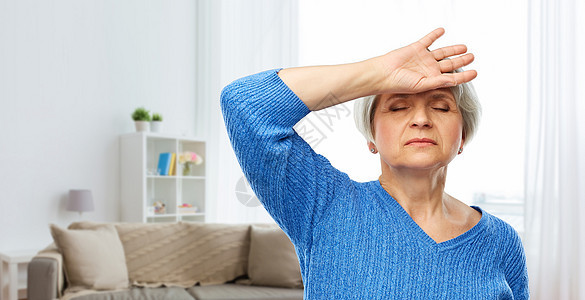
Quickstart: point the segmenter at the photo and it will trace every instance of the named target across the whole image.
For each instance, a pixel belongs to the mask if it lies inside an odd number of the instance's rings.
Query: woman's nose
[[[432,122],[426,110],[424,109],[416,109],[413,111],[413,115],[410,123],[410,127],[432,128]]]

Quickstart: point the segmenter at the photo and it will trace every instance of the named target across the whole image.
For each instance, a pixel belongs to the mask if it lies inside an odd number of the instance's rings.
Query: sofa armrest
[[[37,254],[28,265],[27,286],[27,300],[36,300],[57,299],[61,297],[64,286],[63,264],[63,260],[62,256],[55,247],[51,245]]]

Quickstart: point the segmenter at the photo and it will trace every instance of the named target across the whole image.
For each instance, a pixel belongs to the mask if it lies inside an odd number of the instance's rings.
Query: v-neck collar
[[[376,180],[371,182],[380,198],[382,205],[386,207],[395,217],[400,219],[398,221],[408,228],[414,238],[416,238],[421,244],[441,250],[445,250],[457,247],[457,246],[470,240],[487,227],[488,223],[488,214],[479,207],[475,206],[470,206],[482,214],[480,221],[467,231],[460,235],[449,240],[438,243],[429,236],[412,218],[396,200],[383,188],[378,180]]]

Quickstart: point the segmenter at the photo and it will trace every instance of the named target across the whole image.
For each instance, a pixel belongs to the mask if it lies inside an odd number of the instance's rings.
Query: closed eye
[[[390,111],[394,112],[407,109],[407,107],[392,107],[391,106]]]
[[[449,108],[437,107],[433,107],[434,110],[436,110],[444,112],[448,112],[449,110]]]

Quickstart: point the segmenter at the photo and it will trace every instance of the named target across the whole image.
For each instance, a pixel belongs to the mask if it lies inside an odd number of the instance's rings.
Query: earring
[[[459,147],[458,154],[461,154],[463,150],[462,146],[460,149]]]
[[[371,153],[375,153],[376,150],[373,148],[370,149]]]

